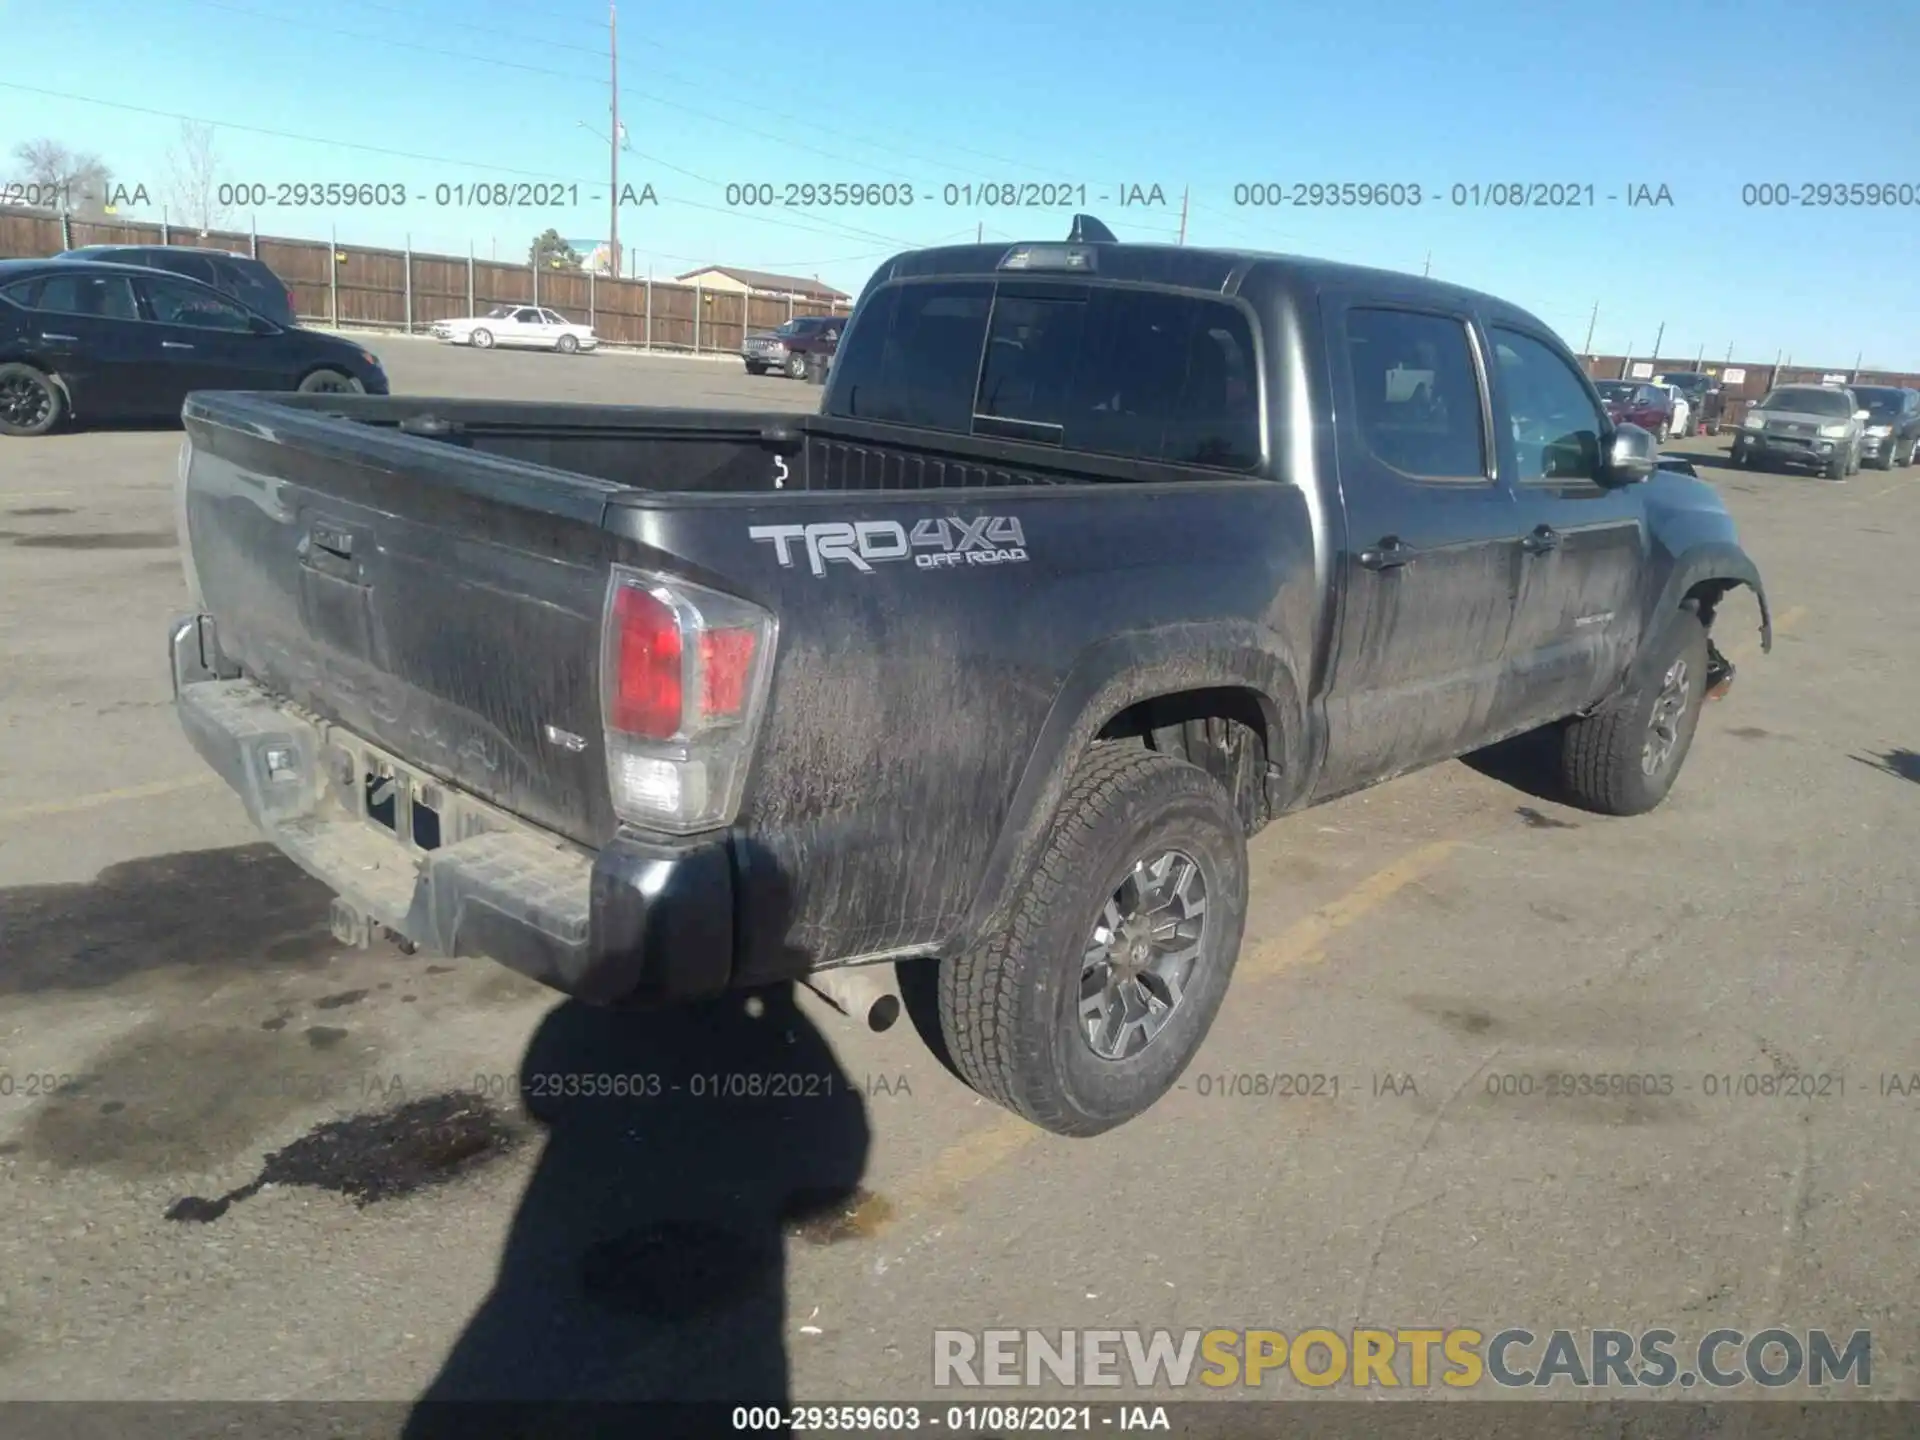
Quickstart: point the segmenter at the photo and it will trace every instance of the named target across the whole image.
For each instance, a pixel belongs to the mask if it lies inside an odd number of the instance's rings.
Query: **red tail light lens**
[[[671,607],[652,594],[636,587],[622,586],[615,591],[613,609],[617,661],[610,697],[610,724],[619,731],[644,738],[666,739],[680,730],[683,711],[683,654],[679,618]]]
[[[747,705],[758,634],[752,629],[722,629],[702,632],[700,638],[701,680],[701,710],[706,721],[733,721],[741,717]]]

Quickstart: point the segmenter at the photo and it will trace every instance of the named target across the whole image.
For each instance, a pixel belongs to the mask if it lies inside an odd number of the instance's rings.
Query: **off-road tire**
[[[1248,872],[1244,828],[1225,789],[1193,764],[1125,742],[1098,743],[1080,761],[1032,869],[1019,881],[1006,920],[972,949],[941,961],[938,980],[940,1028],[957,1071],[981,1094],[1048,1131],[1069,1136],[1095,1136],[1144,1112],[1174,1085],[1206,1037],[1228,985],[1244,931]],[[1173,847],[1193,857],[1207,890],[1206,922],[1188,985],[1162,1030],[1137,1054],[1117,1061],[1096,1056],[1081,1027],[1078,1002],[1084,954],[1101,910],[1137,861]]]
[[[1627,816],[1649,812],[1665,799],[1684,764],[1696,731],[1707,685],[1708,637],[1696,611],[1690,605],[1674,613],[1624,688],[1591,715],[1568,723],[1562,733],[1561,779],[1573,803],[1596,813]],[[1653,776],[1645,773],[1641,760],[1664,681],[1677,661],[1685,663],[1689,687],[1671,754]]]

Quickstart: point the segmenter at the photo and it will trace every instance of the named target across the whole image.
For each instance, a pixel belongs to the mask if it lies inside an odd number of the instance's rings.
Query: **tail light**
[[[696,585],[616,566],[608,591],[603,624],[602,691],[608,774],[614,809],[621,819],[647,828],[685,834],[727,826],[737,813],[770,679],[778,625],[773,615],[750,602]]]

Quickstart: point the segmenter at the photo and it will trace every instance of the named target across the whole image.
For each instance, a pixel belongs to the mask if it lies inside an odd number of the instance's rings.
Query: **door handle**
[[[193,345],[182,342],[172,342],[162,341],[162,348],[170,350],[191,350],[195,348]]]
[[[1543,524],[1522,538],[1521,545],[1528,554],[1539,555],[1549,553],[1559,548],[1562,542],[1562,536],[1550,526]]]
[[[1405,566],[1413,562],[1415,551],[1396,537],[1390,536],[1384,538],[1377,547],[1359,552],[1359,562],[1366,568],[1377,571],[1381,571]]]
[[[42,332],[39,338],[46,342],[55,342],[78,343],[78,337],[73,335],[49,332]]]

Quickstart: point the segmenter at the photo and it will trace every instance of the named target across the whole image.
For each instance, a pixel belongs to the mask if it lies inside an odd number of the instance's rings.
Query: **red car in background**
[[[1620,380],[1601,380],[1594,383],[1611,420],[1616,424],[1632,424],[1652,432],[1662,443],[1670,438],[1674,416],[1672,397],[1659,386],[1650,383]]]

